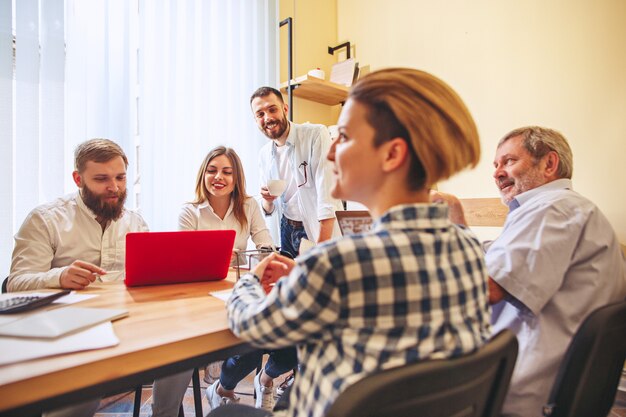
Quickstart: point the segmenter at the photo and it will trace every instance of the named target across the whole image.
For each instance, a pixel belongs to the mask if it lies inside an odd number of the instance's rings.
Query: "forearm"
[[[262,203],[263,209],[266,215],[267,214],[272,214],[274,210],[274,203],[264,199],[263,198]]]
[[[320,220],[320,232],[317,240],[317,244],[323,242],[332,238],[334,226],[335,218],[326,219]]]
[[[296,265],[290,274],[279,279],[267,296],[260,282],[253,274],[246,274],[237,282],[227,303],[227,307],[230,327],[234,334],[243,339],[263,347],[272,348],[291,346],[308,339],[311,334],[316,334],[327,325],[338,320],[338,302],[339,294],[332,273],[332,267],[328,264],[317,269],[325,273],[320,275],[308,269],[302,269]]]
[[[65,268],[55,268],[45,272],[36,272],[38,273],[16,271],[11,273],[7,284],[7,288],[9,292],[33,290],[47,288],[60,288],[60,275]]]

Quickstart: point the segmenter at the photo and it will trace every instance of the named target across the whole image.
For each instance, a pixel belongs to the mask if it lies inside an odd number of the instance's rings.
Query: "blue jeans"
[[[229,358],[223,362],[220,378],[220,385],[227,390],[234,390],[238,383],[257,367],[261,361],[263,353],[269,353],[269,358],[263,371],[270,377],[274,379],[296,367],[297,365],[297,354],[295,346],[278,350],[266,351],[259,350],[243,355],[237,355]]]
[[[300,227],[289,224],[286,217],[283,216],[281,219],[280,230],[281,238],[281,250],[290,253],[294,258],[298,256],[300,244],[303,238],[309,239],[303,226]]]

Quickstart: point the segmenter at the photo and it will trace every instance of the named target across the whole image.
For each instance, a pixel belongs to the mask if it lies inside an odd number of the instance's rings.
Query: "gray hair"
[[[522,143],[524,147],[536,161],[542,158],[548,153],[552,151],[556,152],[559,158],[559,164],[557,172],[558,177],[571,179],[573,172],[573,157],[571,149],[565,137],[559,132],[552,129],[535,126],[528,126],[515,129],[510,132],[501,139],[498,144],[498,148],[507,141],[515,137],[521,136],[523,141]]]

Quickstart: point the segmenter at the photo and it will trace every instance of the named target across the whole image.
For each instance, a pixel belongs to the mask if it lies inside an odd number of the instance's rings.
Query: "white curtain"
[[[219,0],[215,1],[160,2],[159,7],[147,2],[140,7],[140,29],[139,136],[140,208],[152,230],[175,230],[181,204],[192,199],[196,174],[203,158],[212,147],[219,145],[232,146],[241,157],[246,173],[249,194],[258,194],[258,151],[265,142],[255,126],[249,104],[249,97],[256,88],[262,85],[277,85],[278,14],[276,1]]]
[[[29,211],[37,205],[76,190],[70,175],[73,168],[73,150],[78,143],[93,137],[105,137],[115,140],[125,149],[130,163],[128,172],[129,208],[140,208],[152,230],[175,230],[180,205],[193,197],[195,176],[201,161],[209,149],[219,144],[233,147],[243,160],[250,194],[258,194],[257,155],[265,141],[257,131],[249,107],[249,96],[258,86],[278,84],[278,0],[163,0],[159,1],[71,0],[0,0],[0,279],[8,274],[14,235]]]

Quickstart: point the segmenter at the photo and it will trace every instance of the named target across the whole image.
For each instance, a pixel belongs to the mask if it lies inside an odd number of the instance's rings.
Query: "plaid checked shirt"
[[[291,394],[288,416],[323,416],[336,398],[346,387],[373,372],[421,360],[450,357],[473,351],[482,345],[490,336],[487,290],[487,274],[480,245],[472,233],[448,221],[448,209],[446,205],[413,204],[394,207],[377,220],[372,231],[324,243],[299,258],[290,275],[280,280],[266,297],[257,277],[249,273],[239,280],[227,305],[231,330],[240,337],[266,349],[297,345],[301,371],[296,377]]]

